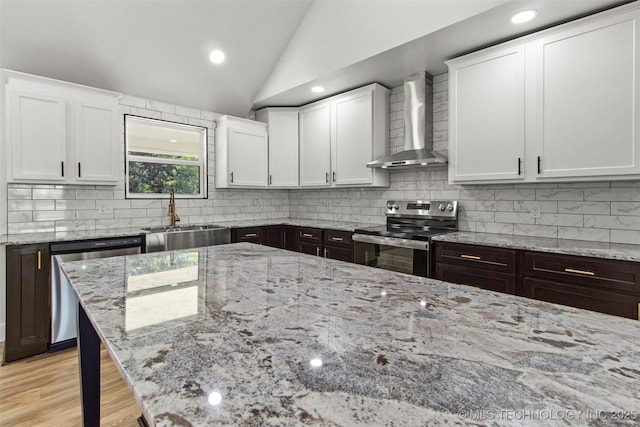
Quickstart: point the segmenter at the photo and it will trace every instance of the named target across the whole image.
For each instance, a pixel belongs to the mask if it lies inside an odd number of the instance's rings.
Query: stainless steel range
[[[430,251],[430,241],[432,236],[457,230],[458,202],[453,200],[417,201],[388,201],[386,207],[387,225],[356,229],[353,235],[355,262],[360,264],[427,277],[431,277],[432,273]]]

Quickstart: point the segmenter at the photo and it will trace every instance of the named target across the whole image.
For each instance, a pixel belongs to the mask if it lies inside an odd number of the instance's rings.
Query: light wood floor
[[[70,349],[54,353],[41,355],[18,361],[0,367],[0,426],[23,426],[27,427],[42,426],[82,426],[79,384],[79,375],[76,349]],[[136,420],[140,415],[139,408],[106,351],[102,347],[101,354],[101,426],[110,426],[134,427],[138,425]],[[0,359],[2,354],[2,343],[0,343]]]

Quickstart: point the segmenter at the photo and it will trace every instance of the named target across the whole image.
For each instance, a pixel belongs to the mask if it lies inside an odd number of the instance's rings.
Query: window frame
[[[208,199],[208,128],[206,127],[130,114],[124,114],[124,139],[125,187],[125,199],[166,199],[170,198],[170,193],[133,193],[129,191],[129,162],[132,161],[136,162],[175,165],[197,166],[200,170],[200,186],[199,193],[193,194],[175,193],[175,198],[186,199]],[[194,161],[156,157],[129,155],[129,137],[127,133],[127,119],[135,121],[147,123],[155,123],[164,127],[182,130],[196,131],[200,132],[199,155],[199,161]]]

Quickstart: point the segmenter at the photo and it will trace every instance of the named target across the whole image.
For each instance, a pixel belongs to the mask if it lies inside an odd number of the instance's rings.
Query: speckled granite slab
[[[486,233],[464,232],[457,232],[434,236],[433,240],[447,242],[482,245],[553,253],[632,261],[640,261],[640,245],[624,244],[549,238],[533,237]]]
[[[157,253],[64,264],[65,269],[94,325],[152,426],[266,425],[271,426],[328,425],[346,426],[521,425],[638,425],[640,405],[640,322],[333,260],[244,243],[182,251]],[[626,419],[614,422],[609,411]]]
[[[89,239],[126,236],[144,234],[149,232],[139,228],[134,227],[129,228],[75,231],[52,233],[32,233],[0,235],[0,245],[36,244],[60,241],[84,240]],[[306,227],[313,227],[349,231],[353,231],[357,228],[369,227],[376,224],[370,224],[336,221],[310,220],[286,218],[281,219],[261,220],[247,220],[215,222],[215,224],[230,228],[249,227],[271,225],[292,225]]]
[[[271,225],[290,225],[304,227],[312,227],[348,231],[353,231],[358,228],[369,227],[380,224],[359,223],[339,221],[315,220],[288,218],[283,219],[261,220],[245,220],[222,222],[217,222],[216,224],[231,228],[249,227]],[[384,221],[384,217],[380,219]]]
[[[136,227],[131,228],[118,228],[91,230],[83,230],[52,233],[30,233],[18,234],[0,235],[0,244],[9,245],[36,244],[52,242],[65,241],[84,240],[102,238],[131,236],[140,235],[148,232]]]

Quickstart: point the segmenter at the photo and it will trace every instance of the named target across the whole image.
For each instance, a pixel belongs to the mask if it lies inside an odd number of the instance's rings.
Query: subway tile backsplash
[[[131,114],[204,126],[209,129],[209,199],[177,199],[177,210],[183,223],[212,223],[230,220],[292,218],[378,223],[383,223],[386,199],[460,199],[460,229],[469,231],[640,244],[640,181],[631,181],[542,184],[450,185],[446,168],[391,171],[390,188],[380,189],[359,188],[341,189],[285,190],[215,190],[214,120],[221,114],[125,95],[121,99],[121,114]],[[168,225],[167,199],[124,199],[124,181],[115,186],[79,186],[8,184],[8,233],[20,233]],[[442,74],[434,77],[434,149],[446,154],[448,146],[448,75]],[[396,152],[403,148],[404,128],[403,112],[404,94],[402,86],[392,89],[390,100],[390,151]],[[532,218],[529,212],[533,204],[540,208],[540,218]]]

